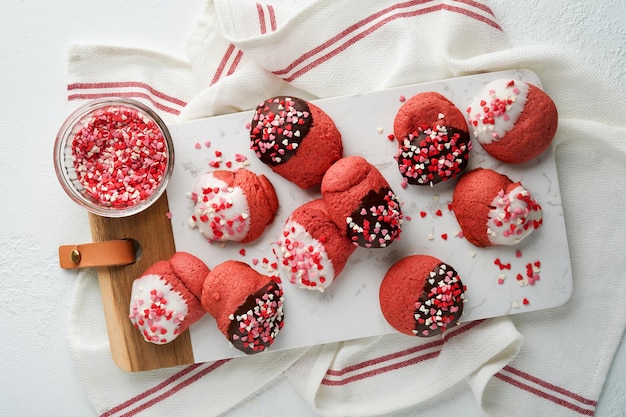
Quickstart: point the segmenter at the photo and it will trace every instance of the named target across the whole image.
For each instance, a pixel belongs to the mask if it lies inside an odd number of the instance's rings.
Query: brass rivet
[[[70,253],[70,259],[73,264],[77,264],[79,263],[81,259],[81,255],[78,249],[73,249]]]

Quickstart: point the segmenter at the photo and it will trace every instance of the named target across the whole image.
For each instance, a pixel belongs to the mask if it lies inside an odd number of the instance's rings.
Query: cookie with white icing
[[[129,317],[134,327],[139,330],[146,341],[155,344],[165,344],[174,340],[205,314],[204,310],[199,299],[203,282],[210,270],[199,258],[184,252],[177,252],[172,258],[155,263],[140,276],[133,281],[130,298]]]
[[[516,245],[541,226],[543,220],[541,207],[526,188],[519,182],[514,182],[505,175],[499,173],[489,169],[478,168],[464,174],[458,181],[453,192],[452,209],[461,228],[464,237],[473,244],[479,247],[484,247],[500,245]]]
[[[281,269],[282,275],[287,277],[289,282],[301,288],[322,292],[332,284],[343,269],[350,256],[356,248],[329,216],[327,207],[323,199],[317,199],[303,204],[293,211],[283,226],[281,234],[276,241],[274,251]]]
[[[274,188],[269,180],[263,175],[258,175],[246,169],[231,170],[218,170],[205,173],[197,179],[192,189],[190,197],[194,205],[189,221],[190,226],[197,229],[208,241],[215,242],[235,241],[245,243],[255,240],[261,236],[267,226],[273,222],[278,206],[278,201]]]
[[[556,132],[558,123],[558,114],[556,106],[552,99],[538,87],[520,80],[506,79],[499,79],[488,83],[474,99],[466,111],[470,127],[473,136],[491,156],[501,161],[514,164],[527,162],[541,155],[551,144]]]

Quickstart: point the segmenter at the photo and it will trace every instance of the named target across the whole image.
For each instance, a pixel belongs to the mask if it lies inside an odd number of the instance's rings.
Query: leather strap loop
[[[95,267],[128,265],[135,262],[135,249],[132,240],[124,239],[115,240],[75,245],[64,245],[59,247],[59,262],[62,269],[69,269]]]

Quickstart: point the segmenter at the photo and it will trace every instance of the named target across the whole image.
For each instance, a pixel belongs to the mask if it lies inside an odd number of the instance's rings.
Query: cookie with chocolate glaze
[[[316,105],[296,97],[277,96],[263,101],[257,106],[250,124],[250,146],[260,160],[278,174],[302,188],[307,189],[319,185],[326,170],[343,155],[343,145],[341,135],[330,116]]]
[[[379,290],[379,300],[382,313],[388,323],[398,331],[404,334],[423,337],[430,337],[438,335],[457,324],[462,314],[465,288],[457,272],[449,265],[431,256],[415,254],[401,259],[389,268],[382,281]]]
[[[219,330],[232,344],[237,349],[247,354],[254,354],[264,351],[272,345],[284,324],[283,302],[284,300],[282,288],[273,278],[259,273],[247,264],[239,261],[230,260],[217,265],[207,276],[204,282],[201,299],[202,305],[207,312],[215,318]]]
[[[491,156],[501,161],[514,164],[525,163],[539,156],[550,146],[556,133],[558,122],[558,112],[555,104],[549,96],[538,87],[520,80],[500,79],[487,84],[483,89],[474,99],[466,111],[473,136]]]
[[[471,147],[471,143],[468,127],[462,112],[449,100],[441,94],[434,92],[425,92],[414,95],[402,105],[396,114],[394,121],[394,135],[398,143],[398,151],[395,157],[400,172],[409,184],[432,186],[440,182],[456,178],[468,165]]]
[[[326,203],[330,217],[352,242],[355,245],[367,248],[385,248],[400,236],[403,219],[403,214],[397,196],[390,187],[387,181],[376,167],[360,156],[349,156],[341,159],[331,166],[323,177],[321,188],[322,197]]]

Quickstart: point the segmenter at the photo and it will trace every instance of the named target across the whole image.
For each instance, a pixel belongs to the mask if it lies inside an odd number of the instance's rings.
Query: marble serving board
[[[389,89],[370,93],[314,101],[331,116],[342,134],[345,155],[362,155],[380,170],[398,196],[405,216],[401,238],[385,249],[357,248],[335,283],[322,293],[297,288],[283,275],[285,326],[269,352],[378,335],[394,332],[384,319],[379,307],[378,292],[381,279],[392,264],[403,257],[413,254],[428,254],[450,264],[456,269],[467,288],[462,322],[539,310],[561,305],[569,299],[572,289],[572,274],[554,153],[551,148],[538,158],[522,165],[508,165],[491,158],[475,140],[470,159],[470,168],[480,167],[491,168],[523,183],[531,192],[543,208],[543,227],[515,247],[477,248],[458,235],[460,229],[449,207],[455,181],[433,186],[401,186],[402,179],[394,159],[398,143],[389,139],[395,115],[404,100],[419,92],[436,91],[450,99],[463,111],[487,82],[500,78],[520,79],[542,87],[538,75],[526,69],[481,74]],[[305,202],[320,196],[318,191],[301,189],[274,173],[257,159],[250,149],[248,127],[253,112],[249,111],[182,123],[170,126],[175,145],[176,161],[173,175],[167,191],[176,250],[189,252],[199,257],[211,268],[229,259],[245,261],[262,273],[271,274],[270,264],[276,260],[272,252],[272,243],[280,233],[282,225],[293,210]],[[187,222],[193,207],[189,195],[196,178],[203,172],[216,169],[209,164],[217,159],[216,152],[221,153],[221,168],[226,169],[229,160],[234,168],[241,165],[235,160],[238,153],[248,158],[248,169],[268,177],[276,188],[280,206],[274,222],[255,243],[245,244],[230,242],[225,244],[209,243]],[[194,360],[198,362],[241,356],[218,331],[213,319],[208,315],[190,328]],[[528,264],[539,265],[539,280],[529,284],[526,274]]]

